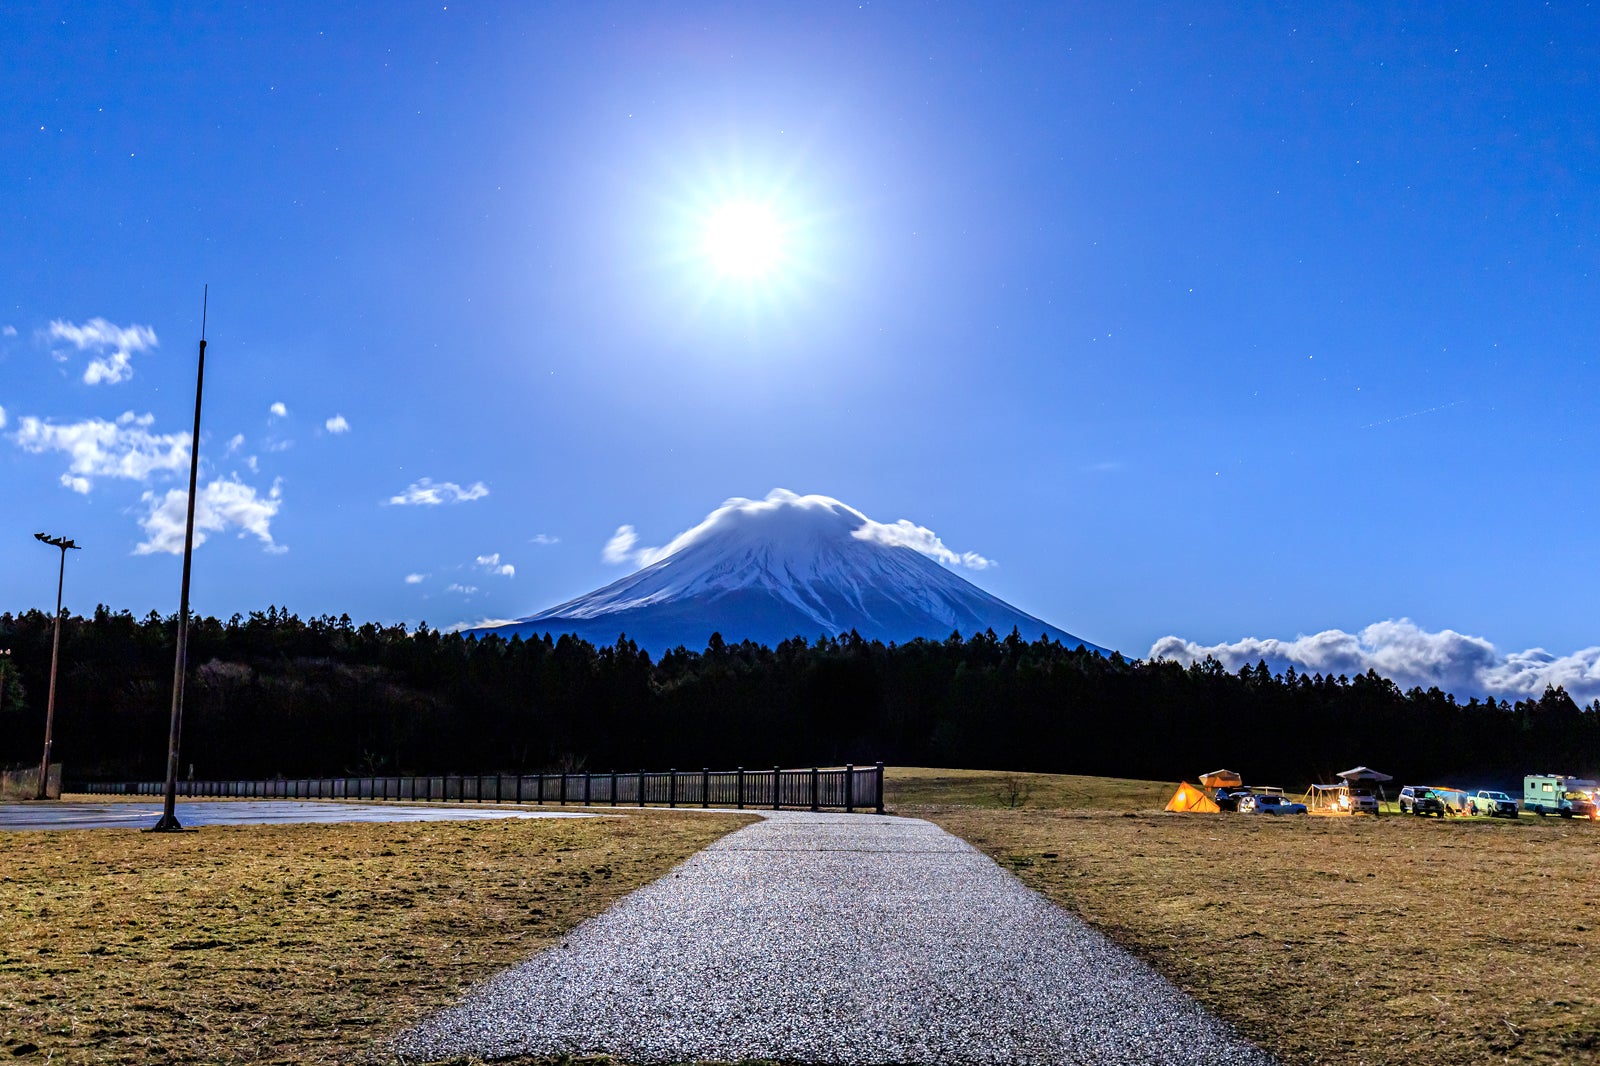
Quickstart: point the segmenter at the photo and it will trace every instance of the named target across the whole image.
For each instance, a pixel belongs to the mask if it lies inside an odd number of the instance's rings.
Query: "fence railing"
[[[868,767],[817,768],[714,771],[710,769],[592,773],[329,777],[177,782],[177,795],[192,798],[243,798],[398,800],[432,802],[548,804],[591,806],[635,806],[763,808],[871,810],[883,814],[883,763]],[[93,782],[66,785],[69,792],[110,795],[163,795],[165,782]]]

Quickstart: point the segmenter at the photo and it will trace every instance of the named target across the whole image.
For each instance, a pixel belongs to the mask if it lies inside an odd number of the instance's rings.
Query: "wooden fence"
[[[709,769],[596,773],[382,776],[177,782],[179,797],[372,800],[580,805],[585,806],[669,806],[870,811],[883,814],[883,763],[868,767],[823,768],[713,771]],[[160,796],[164,791],[164,782],[98,782],[69,784],[67,791],[96,794]]]

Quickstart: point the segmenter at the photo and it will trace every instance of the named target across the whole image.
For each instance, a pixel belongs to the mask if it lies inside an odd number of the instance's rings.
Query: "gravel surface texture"
[[[387,1050],[410,1062],[476,1056],[608,1054],[628,1063],[769,1059],[805,1063],[1269,1063],[1273,1062],[1140,961],[1030,890],[972,847],[926,821],[868,815],[777,813],[729,836],[571,933],[565,942],[474,988],[460,1003],[396,1038]]]

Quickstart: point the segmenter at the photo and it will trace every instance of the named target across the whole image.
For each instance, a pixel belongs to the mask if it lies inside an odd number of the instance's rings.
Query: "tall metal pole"
[[[191,439],[191,456],[184,555],[182,570],[179,619],[177,635],[163,815],[150,831],[161,832],[181,831],[182,827],[175,815],[175,804],[184,686],[186,671],[186,652],[195,510],[196,500],[203,383],[206,346],[205,333],[208,302],[208,285],[203,292],[202,330],[199,346],[196,394],[193,428]]]
[[[55,618],[47,712],[43,752],[35,800],[47,800],[48,776],[52,748],[57,670],[60,640],[62,605],[62,593],[64,582],[64,561],[67,550],[79,548],[71,539],[51,536],[42,532],[34,534],[37,540],[60,548],[60,567],[58,575],[58,594]]]

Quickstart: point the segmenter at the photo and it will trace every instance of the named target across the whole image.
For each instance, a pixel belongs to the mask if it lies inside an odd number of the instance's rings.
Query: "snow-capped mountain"
[[[942,640],[956,630],[965,636],[991,629],[1002,637],[1015,628],[1029,641],[1044,636],[1101,653],[1105,650],[1021,611],[970,583],[936,560],[981,567],[989,561],[951,551],[929,530],[906,521],[882,524],[833,498],[776,490],[764,500],[733,499],[663,548],[634,551],[632,529],[624,526],[608,549],[608,557],[643,562],[643,568],[594,592],[511,623],[473,630],[505,636],[574,633],[598,645],[612,644],[622,633],[653,654],[681,645],[698,651],[715,631],[732,644],[747,638],[771,646],[791,637],[834,636],[854,630],[869,639],[902,642],[918,637]]]

